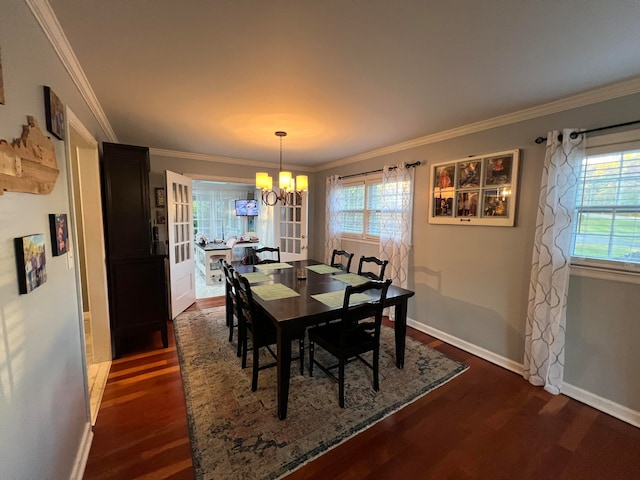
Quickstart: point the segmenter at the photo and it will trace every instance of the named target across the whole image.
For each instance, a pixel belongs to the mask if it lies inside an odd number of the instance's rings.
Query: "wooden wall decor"
[[[0,195],[7,191],[41,194],[49,194],[53,190],[59,173],[53,141],[40,129],[34,117],[28,116],[28,124],[23,126],[22,136],[10,143],[4,139],[0,140]]]

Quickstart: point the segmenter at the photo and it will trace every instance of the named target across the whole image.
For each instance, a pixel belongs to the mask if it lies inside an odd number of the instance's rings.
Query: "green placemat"
[[[363,284],[369,281],[369,279],[365,277],[356,274],[350,273],[345,273],[347,274],[337,275],[333,276],[332,278],[352,286],[355,286]]]
[[[311,295],[311,297],[330,307],[339,307],[343,306],[345,291],[337,291],[335,292],[330,292],[321,294]],[[350,305],[369,301],[376,299],[369,295],[362,293],[357,293],[350,296]]]
[[[254,265],[257,269],[261,271],[264,270],[270,270],[279,269],[292,268],[292,265],[291,265],[287,263],[267,263],[269,264]]]
[[[252,292],[257,295],[262,299],[266,301],[275,300],[299,296],[299,294],[290,288],[280,283],[270,284],[258,285],[251,288]]]
[[[240,274],[248,280],[250,284],[273,280],[273,278],[261,272],[253,272],[249,273],[246,273]]]
[[[319,265],[313,265],[305,267],[307,268],[307,269],[319,274],[326,274],[333,273],[341,271],[340,269],[327,265],[323,264]]]

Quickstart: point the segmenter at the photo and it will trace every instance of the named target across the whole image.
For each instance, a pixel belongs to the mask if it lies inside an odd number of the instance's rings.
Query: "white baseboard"
[[[418,322],[412,319],[407,319],[407,325],[419,331],[432,336],[449,344],[515,373],[522,375],[523,371],[523,364],[514,361],[442,331],[427,325]],[[636,427],[640,427],[640,412],[631,409],[625,406],[604,398],[580,388],[564,382],[562,388],[562,394],[572,398],[583,403],[632,425]]]
[[[82,480],[83,478],[86,466],[93,437],[91,425],[88,421],[85,426],[82,439],[79,446],[74,464],[73,470],[70,476],[70,480]]]

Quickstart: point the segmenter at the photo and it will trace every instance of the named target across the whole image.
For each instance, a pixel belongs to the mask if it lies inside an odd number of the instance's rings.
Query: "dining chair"
[[[354,254],[355,253],[350,253],[344,250],[333,250],[331,261],[331,266],[346,271],[348,274]]]
[[[373,280],[384,280],[384,274],[386,267],[389,262],[388,260],[382,260],[376,257],[371,256],[369,257],[361,256],[359,262],[357,274],[363,276],[367,277]],[[379,270],[378,274],[372,271],[363,271],[363,267],[365,263],[372,263],[378,266]]]
[[[309,374],[313,377],[313,368],[315,364],[339,385],[339,406],[344,409],[344,395],[345,365],[352,360],[359,360],[373,370],[373,387],[375,391],[379,391],[379,365],[380,335],[383,307],[391,280],[383,281],[372,280],[360,285],[346,287],[344,299],[339,322],[309,328]],[[315,345],[320,346],[330,354],[337,359],[338,363],[330,366],[323,365],[315,359]],[[365,292],[371,296],[370,300],[350,306],[351,296]],[[368,362],[362,355],[368,352],[372,352],[372,363]],[[338,367],[338,377],[330,371]]]
[[[259,260],[256,264],[280,263],[280,247],[268,247],[254,248],[254,253],[258,256]],[[263,254],[266,252],[271,255],[271,258],[263,258],[258,254]]]
[[[249,340],[251,341],[252,359],[252,391],[257,391],[258,371],[273,367],[277,365],[277,356],[271,347],[277,343],[277,331],[272,322],[262,314],[255,305],[249,281],[234,270],[234,281],[238,295],[239,321],[239,332],[242,332],[242,368],[246,368],[246,362]],[[304,328],[297,336],[299,343],[299,356],[291,359],[300,361],[300,375],[304,374],[304,343],[305,333]],[[264,346],[275,361],[264,365],[260,365],[260,350]]]
[[[219,260],[225,279],[225,295],[226,317],[226,323],[229,328],[229,342],[233,342],[233,336],[234,328],[238,327],[238,335],[237,356],[240,357],[242,350],[241,351],[242,334],[239,320],[240,316],[238,305],[237,289],[235,287],[233,278],[235,270],[232,265],[228,263],[224,258]]]

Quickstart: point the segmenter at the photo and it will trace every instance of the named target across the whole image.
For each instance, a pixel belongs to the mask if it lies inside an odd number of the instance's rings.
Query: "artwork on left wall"
[[[27,294],[47,281],[46,269],[45,238],[43,233],[38,233],[14,239],[19,289],[20,294]]]
[[[68,252],[68,229],[67,214],[62,213],[60,214],[49,214],[50,231],[51,235],[52,249],[52,255],[57,257]]]
[[[60,140],[64,140],[65,136],[64,119],[64,108],[62,103],[53,90],[49,86],[44,86],[46,124],[47,130]]]
[[[5,98],[3,81],[2,62],[1,49],[0,52],[0,104],[5,104]]]

